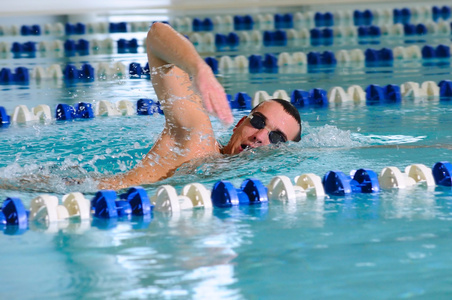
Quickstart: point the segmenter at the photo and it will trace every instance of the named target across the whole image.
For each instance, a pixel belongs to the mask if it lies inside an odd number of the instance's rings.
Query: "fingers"
[[[218,117],[223,124],[228,125],[232,124],[233,120],[231,109],[224,90],[221,84],[219,83],[211,72],[205,73],[199,73],[198,77],[196,78],[196,82],[198,89],[201,93],[201,95],[204,106],[208,113]],[[209,69],[210,72],[210,66]]]
[[[219,119],[221,120],[223,124],[227,125],[231,125],[233,121],[232,113],[225,93],[222,94],[223,97],[219,96],[217,100],[214,105],[214,110]]]
[[[230,106],[225,93],[222,88],[218,89],[213,89],[213,92],[210,88],[206,94],[202,95],[204,106],[208,113],[211,114],[220,119],[221,122],[226,125],[231,125],[233,121],[232,113],[230,107]]]
[[[210,96],[211,95],[202,95],[204,101],[203,101],[205,108],[209,114],[215,113],[214,112],[211,99]]]
[[[225,125],[231,125],[233,121],[232,113],[230,107],[226,94],[222,86],[219,84],[213,88],[209,90],[208,94],[204,99],[205,106],[207,111],[215,116],[220,119],[221,122]]]

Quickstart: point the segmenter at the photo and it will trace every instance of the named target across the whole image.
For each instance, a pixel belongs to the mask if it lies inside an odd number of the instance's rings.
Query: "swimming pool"
[[[446,298],[451,292],[448,276],[451,263],[449,253],[451,193],[450,187],[416,185],[408,189],[383,190],[374,194],[355,194],[292,202],[272,201],[265,205],[243,206],[226,209],[199,209],[170,213],[154,212],[152,218],[136,217],[129,220],[60,223],[56,230],[39,223],[30,223],[30,229],[19,235],[0,234],[1,290],[4,297],[23,298],[222,298],[227,299],[270,298]],[[307,106],[300,109],[303,122],[302,143],[257,149],[234,156],[215,158],[194,166],[183,166],[169,179],[144,187],[152,196],[160,185],[170,184],[180,191],[186,183],[199,182],[210,189],[217,180],[230,180],[236,187],[246,178],[255,177],[267,185],[276,175],[285,175],[292,179],[304,173],[312,173],[322,176],[330,170],[350,171],[365,167],[380,172],[384,167],[393,166],[403,169],[410,164],[419,163],[432,167],[434,163],[451,159],[451,100],[423,97],[413,99],[405,98],[399,103],[368,105],[364,102],[330,105],[325,107]],[[18,195],[27,207],[33,198],[44,192],[60,197],[67,192],[82,191],[89,200],[97,190],[91,181],[73,186],[65,184],[63,178],[93,177],[128,170],[146,154],[160,132],[164,121],[163,115],[125,116],[98,117],[86,120],[34,122],[1,128],[0,177],[5,182],[23,187],[20,191],[0,190],[0,199]],[[302,71],[218,74],[229,95],[244,92],[252,95],[259,90],[267,91],[303,89],[340,87],[397,84],[412,81],[420,83],[429,80],[437,82],[450,78],[449,59],[394,61],[392,66],[354,66],[337,64]],[[58,103],[74,104],[81,101],[95,103],[103,99],[114,102],[125,99],[156,98],[152,87],[147,79],[110,78],[99,80],[70,82],[62,80],[30,80],[30,85],[12,84],[1,85],[2,104],[10,113],[18,103],[33,107],[44,103],[54,108]],[[56,58],[57,63],[99,61],[146,62],[141,47],[139,53],[81,56]],[[7,66],[40,65],[47,66],[56,61],[47,57],[32,59],[3,59]],[[213,119],[213,125],[220,141],[227,141],[231,131]],[[23,176],[48,179],[43,183],[16,181]],[[248,109],[234,110],[235,120],[248,113]],[[322,46],[300,49],[306,52],[330,49]],[[383,47],[385,42],[375,45],[356,45],[362,49]],[[273,49],[260,49],[257,54],[271,53]],[[444,43],[444,37],[437,38],[432,44]]]

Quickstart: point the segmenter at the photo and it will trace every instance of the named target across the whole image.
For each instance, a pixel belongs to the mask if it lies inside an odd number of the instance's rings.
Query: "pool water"
[[[269,298],[360,298],[364,295],[371,298],[443,297],[451,292],[448,276],[451,264],[449,253],[451,195],[450,188],[439,187],[429,190],[420,186],[404,191],[383,191],[378,194],[328,198],[324,200],[309,199],[295,203],[272,202],[265,206],[189,211],[174,215],[155,212],[151,220],[135,219],[114,224],[71,224],[65,229],[49,233],[45,226],[34,224],[22,235],[0,235],[2,264],[2,294],[14,298],[33,298],[38,295],[48,298],[222,298],[230,299]],[[430,167],[437,161],[450,159],[450,148],[398,148],[393,145],[416,145],[451,144],[451,107],[448,102],[426,101],[404,101],[401,105],[337,107],[301,110],[304,130],[301,143],[257,149],[234,156],[211,159],[199,165],[181,167],[174,177],[145,187],[151,196],[161,184],[171,184],[179,190],[187,183],[200,182],[209,188],[220,179],[230,180],[237,186],[246,178],[255,177],[267,184],[275,175],[286,175],[291,178],[309,171],[320,176],[335,168],[346,173],[353,169],[370,168],[378,172],[387,165],[402,168],[413,163],[423,163]],[[50,192],[60,197],[70,191],[82,191],[89,199],[96,190],[91,180],[79,186],[66,186],[61,178],[93,177],[128,170],[149,150],[163,125],[164,116],[107,117],[89,120],[15,126],[2,129],[1,174],[8,182],[17,184],[17,177],[32,176],[32,180],[19,191],[1,190],[1,197],[18,196],[26,203],[42,192]],[[116,100],[116,89],[105,90],[102,83],[76,89]],[[132,95],[149,92],[149,83],[142,80],[140,87],[130,83],[118,84],[118,91],[130,89]],[[231,130],[212,120],[220,141],[227,141]],[[37,184],[34,179],[45,175],[49,181]],[[248,111],[233,111],[236,121]]]
[[[90,299],[95,298],[166,299],[278,299],[449,298],[452,293],[450,252],[452,195],[450,187],[429,188],[420,185],[404,190],[384,190],[379,193],[302,200],[295,202],[272,201],[268,204],[226,209],[200,209],[171,213],[154,212],[151,218],[137,217],[110,221],[68,222],[49,227],[32,221],[29,230],[18,234],[12,230],[0,235],[0,294],[2,298]],[[452,159],[452,102],[438,99],[405,99],[399,104],[378,105],[352,104],[322,108],[300,108],[303,130],[301,142],[259,148],[233,156],[213,157],[196,164],[181,166],[173,177],[144,187],[151,197],[162,184],[170,184],[180,191],[187,183],[200,182],[210,189],[217,180],[229,180],[237,187],[246,178],[257,178],[265,184],[279,174],[292,178],[305,173],[314,173],[320,176],[331,170],[350,171],[365,167],[379,173],[386,166],[396,166],[402,170],[410,164],[421,163],[431,168],[435,162]],[[16,187],[0,189],[0,199],[18,195],[27,206],[38,194],[47,193],[61,197],[67,192],[80,191],[90,200],[96,191],[96,178],[129,170],[149,151],[163,127],[164,116],[99,117],[91,120],[61,121],[15,125],[0,129],[0,184]],[[413,61],[386,67],[355,66],[327,68],[306,72],[289,69],[279,74],[220,74],[219,79],[229,94],[245,91],[252,96],[258,89],[267,91],[320,88],[327,90],[333,86],[402,84],[407,81],[438,81],[450,78],[451,68],[446,61],[429,64]],[[91,82],[69,83],[58,81],[31,82],[29,86],[1,85],[1,103],[10,113],[18,103],[31,107],[44,103],[53,107],[58,103],[94,102],[101,100],[118,101],[123,99],[156,98],[149,80],[143,79],[108,79]],[[226,143],[232,131],[212,118],[218,141]],[[102,60],[145,61],[142,54],[93,58]],[[74,185],[66,184],[68,178],[85,178],[85,183]],[[235,122],[250,110],[233,110]]]

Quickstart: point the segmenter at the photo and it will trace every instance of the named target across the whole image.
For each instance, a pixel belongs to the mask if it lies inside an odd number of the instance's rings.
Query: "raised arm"
[[[127,173],[117,175],[111,178],[103,178],[98,187],[103,188],[119,189],[130,186],[155,182],[172,175],[179,166],[195,158],[201,158],[218,152],[218,146],[215,139],[209,117],[206,110],[219,118],[226,124],[232,123],[232,116],[224,90],[218,82],[210,68],[198,54],[193,46],[186,38],[175,31],[168,25],[161,23],[154,23],[149,31],[147,38],[147,51],[152,83],[165,115],[165,126],[160,136],[144,159],[135,167]]]
[[[151,77],[156,92],[164,107],[172,111],[171,105],[175,102],[163,101],[166,98],[169,91],[174,95],[185,97],[187,94],[187,87],[191,90],[191,86],[187,86],[188,77],[186,78],[187,74],[192,77],[193,82],[193,86],[202,98],[197,97],[196,101],[200,101],[200,105],[204,105],[208,113],[215,115],[226,124],[230,124],[233,120],[223,87],[217,81],[211,69],[199,55],[190,41],[167,25],[162,23],[154,23],[148,33],[147,40],[147,51],[150,67],[155,69]],[[177,80],[167,80],[165,73],[171,75],[175,75],[179,77],[185,77]],[[169,64],[175,65],[177,67],[164,67]]]

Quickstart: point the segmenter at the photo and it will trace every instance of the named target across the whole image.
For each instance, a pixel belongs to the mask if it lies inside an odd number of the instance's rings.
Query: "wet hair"
[[[301,133],[302,129],[301,122],[301,118],[298,110],[293,104],[286,100],[282,99],[274,98],[275,99],[270,99],[266,101],[273,101],[278,103],[283,106],[284,111],[286,112],[294,118],[297,122],[299,126],[299,130],[296,136],[292,141],[297,142],[301,141]],[[253,108],[251,112],[255,111],[261,104],[265,103],[266,102],[261,102]]]

